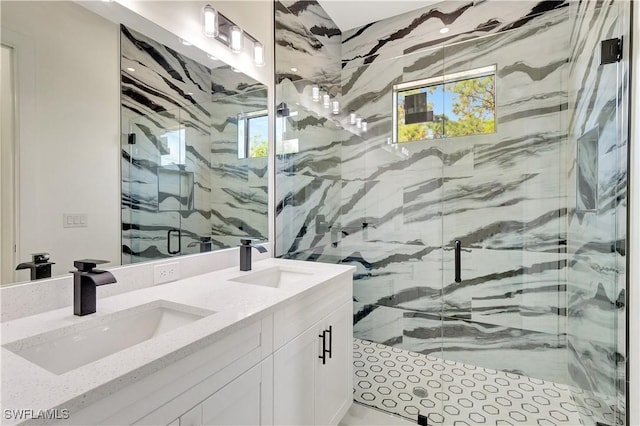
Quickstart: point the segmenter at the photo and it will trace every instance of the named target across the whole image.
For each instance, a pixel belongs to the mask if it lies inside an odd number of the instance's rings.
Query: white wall
[[[49,251],[54,264],[54,275],[67,273],[73,266],[73,260],[86,257],[101,258],[120,264],[120,247],[119,98],[120,94],[119,67],[119,27],[71,2],[2,2],[3,43],[10,38],[17,41],[18,69],[18,126],[20,199],[19,242],[17,261],[28,261],[32,252]],[[84,228],[63,228],[63,213],[88,213],[88,226]],[[20,271],[19,281],[29,279],[29,271]]]
[[[630,244],[630,250],[629,255],[630,263],[629,316],[630,375],[629,416],[629,425],[640,425],[640,26],[640,2],[634,2],[633,7],[634,11],[632,32],[633,32],[632,74],[631,103],[632,113],[631,126],[632,132],[630,144],[631,168],[629,178],[631,183],[630,204],[630,212],[631,224],[629,232]]]
[[[1,99],[1,121],[0,158],[0,283],[14,281],[14,272],[15,266],[13,245],[15,229],[14,216],[14,127],[15,122],[14,91],[14,53],[11,47],[2,45],[2,56],[0,62],[1,83],[0,87]]]

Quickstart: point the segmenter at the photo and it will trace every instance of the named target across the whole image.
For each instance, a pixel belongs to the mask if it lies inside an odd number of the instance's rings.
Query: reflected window
[[[495,65],[487,67],[394,85],[393,96],[393,142],[410,142],[422,140],[495,133]]]
[[[159,148],[161,153],[160,160],[160,166],[181,165],[185,164],[186,155],[185,142],[185,128],[179,128],[179,129],[166,132],[160,136],[160,142],[161,146]]]
[[[268,156],[268,114],[267,110],[261,110],[250,113],[238,115],[238,158],[251,158],[264,157]]]

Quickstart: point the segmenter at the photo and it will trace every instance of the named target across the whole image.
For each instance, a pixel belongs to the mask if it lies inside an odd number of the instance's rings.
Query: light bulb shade
[[[340,113],[340,105],[339,101],[335,100],[332,103],[332,114],[336,115]]]
[[[230,34],[229,47],[233,53],[238,53],[242,50],[243,40],[243,32],[241,28],[237,26],[232,26],[230,30]]]
[[[262,43],[256,41],[254,44],[253,60],[254,60],[255,65],[259,66],[263,66],[265,65],[264,54],[264,47]]]
[[[330,95],[328,94],[324,94],[323,97],[323,104],[324,108],[329,108],[330,106]]]
[[[317,85],[313,85],[315,86],[312,86],[312,101],[315,102],[319,102],[320,98],[320,89]]]
[[[359,129],[363,128],[362,127],[362,118],[358,117],[356,119],[356,127]]]
[[[361,128],[363,132],[366,132],[367,130],[367,122],[366,120],[362,120],[361,123]]]
[[[212,6],[207,4],[203,7],[202,14],[203,23],[202,21],[203,29],[203,33],[208,37],[217,37],[219,33],[218,26],[218,14],[216,10]]]
[[[349,116],[349,120],[351,125],[355,125],[356,123],[357,116],[355,112],[351,112]]]

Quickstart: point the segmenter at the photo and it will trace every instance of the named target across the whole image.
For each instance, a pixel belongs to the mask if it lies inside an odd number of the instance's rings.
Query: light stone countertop
[[[251,272],[239,272],[238,266],[97,300],[97,313],[81,317],[74,316],[72,306],[1,323],[1,388],[2,424],[6,424],[5,409],[68,409],[70,413],[74,413],[203,348],[245,326],[258,320],[322,287],[323,283],[344,274],[351,275],[354,268],[349,266],[278,259],[268,259],[254,263]],[[85,322],[95,320],[114,313],[158,300],[178,303],[217,312],[206,317],[60,375],[54,374],[8,350],[3,346],[17,341]],[[277,265],[294,269],[303,269],[314,272],[306,280],[283,288],[273,288],[234,282],[229,279],[267,269]]]

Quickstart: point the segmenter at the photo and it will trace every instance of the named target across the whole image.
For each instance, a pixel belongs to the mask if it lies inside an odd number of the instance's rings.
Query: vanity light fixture
[[[312,88],[312,101],[315,102],[319,102],[320,98],[320,90],[319,86],[315,85],[313,85]]]
[[[257,41],[254,41],[253,56],[253,58],[255,65],[261,67],[265,65],[264,54],[264,48],[263,44]]]
[[[208,37],[217,37],[219,33],[218,22],[218,12],[210,5],[208,4],[203,7],[202,13],[202,17],[203,33]]]
[[[336,115],[340,113],[340,104],[338,100],[334,100],[332,103],[332,114]]]
[[[362,118],[358,117],[356,119],[356,127],[359,129],[363,128],[362,127]]]
[[[202,10],[202,30],[205,35],[215,39],[227,47],[234,53],[239,54],[243,51],[246,38],[254,44],[249,44],[251,52],[252,59],[255,65],[260,67],[265,65],[265,54],[264,45],[254,37],[221,13],[216,10],[211,4],[206,4]],[[216,60],[213,57],[209,56],[212,60]]]
[[[351,125],[355,125],[356,124],[357,116],[355,112],[351,111],[349,115],[349,121]]]
[[[361,119],[361,130],[364,132],[368,131],[367,130],[367,121],[363,119],[362,121]]]
[[[451,30],[447,27],[442,27],[444,28],[441,28],[439,32],[442,34],[445,34],[449,32]]]
[[[323,107],[327,109],[330,108],[330,102],[331,102],[329,94],[325,92],[323,95]]]
[[[230,36],[229,47],[233,53],[237,53],[241,52],[243,43],[243,32],[241,28],[237,26],[232,26],[230,30]]]

